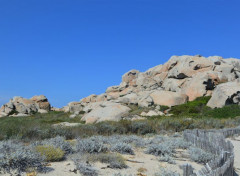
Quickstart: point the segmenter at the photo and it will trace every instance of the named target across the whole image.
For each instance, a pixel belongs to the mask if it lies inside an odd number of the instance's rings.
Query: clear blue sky
[[[0,104],[7,102],[12,96],[21,96],[29,98],[35,95],[42,94],[46,95],[54,106],[61,107],[72,101],[78,101],[82,98],[94,93],[99,94],[104,92],[107,87],[119,84],[124,73],[131,69],[136,69],[144,71],[153,66],[166,62],[171,55],[191,55],[200,54],[204,56],[217,55],[240,58],[240,0],[235,0],[0,0]]]

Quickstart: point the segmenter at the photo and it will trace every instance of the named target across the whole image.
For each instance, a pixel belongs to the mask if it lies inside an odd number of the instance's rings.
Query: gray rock
[[[233,104],[240,104],[240,83],[236,81],[235,82],[231,82],[225,83],[218,85],[216,89],[214,90],[211,98],[207,104],[207,106],[211,107],[212,108],[220,108],[226,105]]]
[[[81,123],[74,123],[64,122],[60,122],[62,123],[53,124],[52,127],[74,127],[82,125]]]
[[[73,113],[82,111],[84,106],[83,105],[81,102],[70,102],[68,105],[68,109],[66,108],[67,111],[69,108],[69,111],[67,112]]]
[[[143,107],[148,107],[152,105],[153,105],[153,99],[150,95],[151,92],[149,91],[142,91],[144,92],[139,92],[138,97],[138,106]]]

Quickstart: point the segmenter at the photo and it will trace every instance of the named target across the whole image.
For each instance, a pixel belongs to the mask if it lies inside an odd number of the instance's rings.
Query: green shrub
[[[154,130],[150,122],[148,121],[133,121],[131,124],[131,133],[137,134],[144,135],[148,133],[153,133],[155,132],[155,128]]]
[[[220,118],[233,118],[239,116],[240,116],[240,106],[235,104],[231,105],[228,105],[221,108],[210,109],[206,109],[204,113],[202,114],[207,117]]]
[[[205,110],[207,102],[208,102],[211,97],[199,97],[193,101],[190,101],[184,104],[179,105],[172,107],[171,111],[169,112],[175,115],[185,115],[192,116],[197,115],[203,113],[203,110]]]
[[[54,146],[42,145],[38,145],[40,146],[36,146],[36,151],[41,154],[41,155],[45,157],[45,160],[49,162],[58,161],[62,160],[64,156],[64,151],[59,148],[53,147]]]
[[[162,105],[161,104],[160,109],[163,113],[164,111],[169,109],[169,107],[167,106]]]

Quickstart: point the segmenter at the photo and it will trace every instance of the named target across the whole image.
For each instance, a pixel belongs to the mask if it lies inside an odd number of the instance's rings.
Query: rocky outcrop
[[[240,105],[240,82],[238,81],[234,81],[236,82],[231,82],[225,83],[218,85],[216,89],[214,91],[211,98],[208,103],[207,106],[211,107],[212,108],[220,108],[226,105],[232,104],[236,104]]]
[[[30,99],[28,99],[21,97],[15,97],[1,107],[0,112],[0,117],[12,115],[19,116],[29,115],[33,113],[39,112],[40,113],[47,113],[51,108],[50,104],[45,96],[41,95],[39,96],[35,96]]]
[[[185,56],[172,56],[165,64],[156,66],[144,72],[141,72],[137,70],[131,70],[122,76],[122,82],[118,85],[107,88],[106,92],[100,95],[91,95],[83,99],[79,102],[71,103],[65,107],[65,111],[75,114],[81,111],[85,112],[84,118],[88,123],[97,122],[104,120],[117,120],[121,119],[122,113],[113,113],[113,111],[119,112],[117,107],[136,105],[144,108],[159,105],[169,106],[169,107],[185,103],[186,102],[195,100],[197,97],[208,96],[214,95],[208,106],[217,107],[222,107],[224,103],[217,102],[220,105],[211,105],[211,102],[217,101],[213,99],[219,93],[212,93],[219,90],[218,87],[224,84],[222,83],[232,82],[240,77],[240,60],[232,58],[227,59],[217,56],[208,57],[206,58],[199,55],[193,56],[183,55]],[[237,103],[239,94],[234,93],[227,94],[225,98],[231,96],[227,102],[228,103]],[[113,106],[100,107],[104,103],[112,103],[115,105]],[[147,115],[160,115],[156,112],[151,112]],[[127,113],[127,109],[123,114]]]
[[[185,103],[188,101],[192,101],[199,97],[206,96],[212,96],[208,104],[211,107],[221,107],[227,104],[238,104],[240,99],[239,84],[236,80],[240,77],[240,60],[232,58],[227,59],[217,56],[207,57],[203,57],[199,55],[193,56],[184,55],[182,56],[173,56],[165,64],[156,66],[144,72],[141,72],[137,70],[130,70],[122,76],[122,82],[118,85],[107,88],[105,92],[99,95],[93,94],[77,102],[72,102],[60,109],[55,109],[57,110],[71,113],[69,117],[73,118],[83,114],[82,120],[84,120],[88,123],[93,123],[108,120],[118,120],[131,117],[129,106],[134,107],[138,106],[147,109],[153,109],[157,106],[168,106],[169,107]],[[45,96],[35,96],[30,99],[26,99],[21,97],[16,97],[6,104],[0,109],[0,117],[3,116],[15,114],[30,114],[36,112],[47,113],[50,109],[50,105]],[[155,111],[145,112],[145,116],[167,115],[167,113],[154,110]]]

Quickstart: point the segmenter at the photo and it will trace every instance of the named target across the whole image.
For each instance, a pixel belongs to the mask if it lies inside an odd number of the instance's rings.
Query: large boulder
[[[83,106],[81,102],[70,102],[68,105],[68,110],[67,108],[68,112],[73,113],[81,113],[79,112],[83,111]]]
[[[189,79],[182,85],[181,92],[189,97],[189,101],[193,101],[194,100],[198,97],[201,97],[206,95],[213,90],[220,81],[219,76],[217,72],[209,71],[208,72],[200,73],[195,74],[193,78],[191,79]]]
[[[111,102],[113,103],[102,104],[96,108],[92,109],[93,110],[83,116],[82,119],[84,121],[86,121],[86,123],[95,123],[103,121],[118,121],[122,119],[123,117],[127,115],[130,110],[131,109],[118,103],[115,103]]]
[[[138,102],[138,95],[135,93],[130,93],[132,94],[128,94],[122,97],[119,97],[118,100],[119,103],[128,104],[137,104]]]
[[[173,106],[185,103],[188,101],[188,96],[184,94],[178,93],[180,92],[176,92],[166,91],[161,90],[159,91],[155,91],[149,95],[153,98],[154,104],[159,105],[170,106],[168,107]]]
[[[14,115],[22,116],[23,114],[27,115],[38,112],[41,113],[45,113],[49,111],[51,107],[50,104],[45,96],[41,95],[39,96],[35,96],[30,99],[28,99],[21,97],[15,97],[1,107],[0,112],[1,116],[6,116],[16,114]]]
[[[233,104],[240,104],[240,82],[236,81],[235,82],[231,82],[225,83],[218,85],[216,89],[214,90],[211,98],[207,104],[207,106],[211,107],[212,108],[220,108],[226,105]]]
[[[214,63],[210,60],[203,58],[205,57],[197,56],[189,56],[185,55],[183,56],[172,56],[169,61],[165,64],[168,69],[168,76],[169,78],[182,79],[193,76],[195,74],[198,72],[201,72],[210,71],[213,69],[214,65]]]
[[[122,82],[126,83],[126,85],[131,86],[137,85],[136,84],[136,78],[138,77],[139,71],[137,70],[132,70],[126,73],[122,76]]]
[[[38,109],[42,109],[48,111],[50,111],[51,107],[49,101],[48,103],[48,99],[43,95],[39,95],[41,96],[35,96],[30,99],[31,100],[35,102],[38,106]]]
[[[11,103],[13,104],[14,108],[15,111],[19,113],[26,114],[30,114],[38,111],[38,106],[33,100],[20,97],[14,97],[12,101],[11,99]]]

